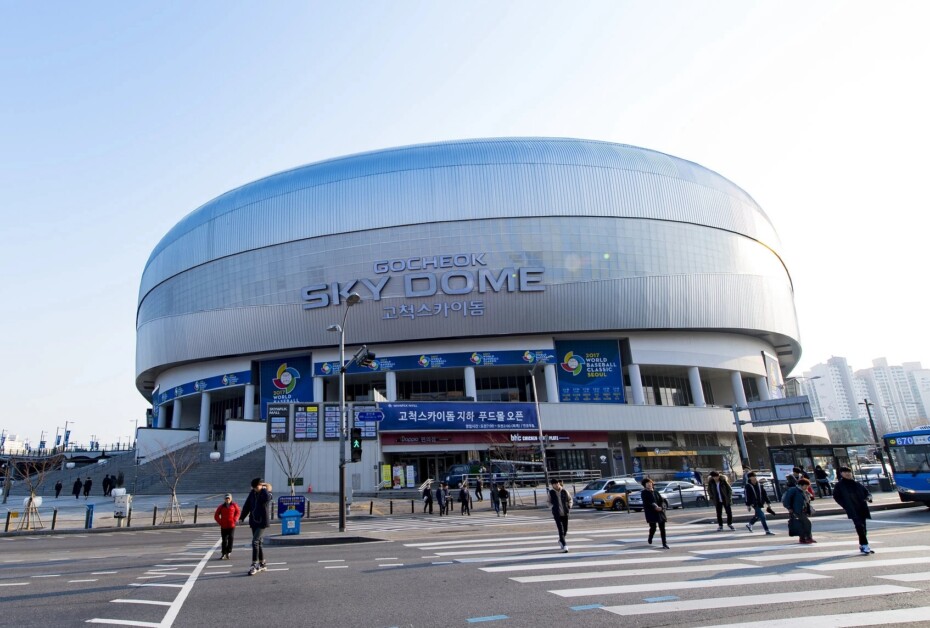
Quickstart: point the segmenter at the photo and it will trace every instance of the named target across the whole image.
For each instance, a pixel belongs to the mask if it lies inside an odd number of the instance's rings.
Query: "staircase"
[[[178,451],[178,455],[196,455],[197,463],[183,475],[177,489],[178,494],[223,494],[229,492],[235,495],[248,493],[252,479],[263,475],[265,466],[265,448],[261,447],[230,462],[210,460],[209,456],[213,451],[213,443],[198,443]],[[121,471],[124,477],[123,487],[129,492],[139,495],[167,495],[169,491],[155,470],[154,463],[135,465],[135,451],[111,457],[106,465],[90,465],[78,468],[49,472],[37,494],[54,497],[54,485],[59,479],[63,482],[62,497],[70,495],[75,478],[83,481],[89,476],[93,482],[91,495],[97,497],[103,496],[102,481],[105,475],[118,476]],[[21,480],[15,482],[10,494],[10,499],[26,496],[26,484]]]

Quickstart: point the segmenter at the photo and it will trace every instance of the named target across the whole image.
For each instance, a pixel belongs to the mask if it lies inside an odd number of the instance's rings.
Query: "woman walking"
[[[797,483],[785,492],[782,502],[789,512],[789,536],[799,536],[799,544],[811,544],[816,542],[812,537],[812,525],[810,519],[811,510],[810,503],[810,495],[808,491],[810,487],[810,480],[802,477]]]
[[[669,504],[665,498],[654,490],[654,481],[649,478],[645,478],[642,483],[644,487],[641,493],[643,510],[646,520],[649,525],[648,543],[652,544],[656,529],[658,527],[660,534],[663,549],[670,549],[667,543],[665,524],[667,520],[666,510]]]

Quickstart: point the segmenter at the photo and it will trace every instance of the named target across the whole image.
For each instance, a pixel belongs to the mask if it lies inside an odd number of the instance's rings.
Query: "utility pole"
[[[870,407],[873,405],[868,399],[866,399],[859,405],[864,405],[866,408],[869,421],[874,441],[876,446],[876,450],[883,473],[890,483],[891,478],[886,465],[882,449],[882,444],[878,437]]]

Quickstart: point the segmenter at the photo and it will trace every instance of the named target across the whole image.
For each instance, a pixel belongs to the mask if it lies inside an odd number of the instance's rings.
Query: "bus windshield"
[[[910,474],[926,473],[930,472],[930,445],[900,445],[898,446],[889,446],[889,450],[892,460],[893,468],[897,474],[911,473]]]

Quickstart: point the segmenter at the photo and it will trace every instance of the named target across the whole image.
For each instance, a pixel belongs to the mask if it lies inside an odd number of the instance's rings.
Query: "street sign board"
[[[792,423],[813,422],[814,420],[809,400],[807,396],[793,397],[748,403],[752,425],[779,425]]]
[[[374,421],[376,422],[384,420],[384,413],[379,410],[375,411],[362,411],[357,413],[356,419],[360,421]]]

